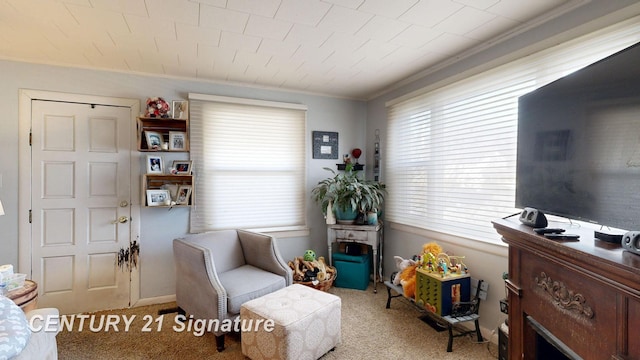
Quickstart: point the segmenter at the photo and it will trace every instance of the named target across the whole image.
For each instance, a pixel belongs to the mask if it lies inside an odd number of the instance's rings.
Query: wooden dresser
[[[549,344],[553,344],[566,359],[640,359],[640,343],[637,339],[640,332],[640,256],[623,250],[619,244],[613,244],[594,239],[592,229],[573,227],[566,232],[580,234],[580,241],[554,241],[537,234],[514,218],[493,221],[494,227],[509,246],[509,277],[506,282],[509,304],[509,338],[508,343],[509,359],[525,359],[558,358],[547,354]]]

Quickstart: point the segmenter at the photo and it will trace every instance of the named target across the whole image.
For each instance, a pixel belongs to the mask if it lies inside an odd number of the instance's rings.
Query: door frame
[[[131,194],[130,205],[131,209],[130,234],[130,241],[137,241],[140,245],[140,183],[137,179],[141,177],[140,162],[141,154],[137,151],[136,124],[136,118],[140,111],[140,101],[136,99],[87,95],[28,89],[19,89],[19,106],[18,110],[19,126],[18,157],[18,253],[18,271],[32,277],[32,228],[29,219],[29,211],[31,207],[31,151],[30,140],[32,109],[31,105],[33,100],[38,100],[129,107],[130,111],[130,168]],[[138,302],[140,298],[140,272],[138,263],[138,268],[132,269],[130,276],[130,292],[129,307]]]

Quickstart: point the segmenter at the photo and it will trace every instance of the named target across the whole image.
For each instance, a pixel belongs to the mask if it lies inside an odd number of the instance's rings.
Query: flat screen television
[[[640,43],[621,51],[519,98],[516,186],[516,208],[532,207],[545,213],[598,224],[620,230],[640,230]]]

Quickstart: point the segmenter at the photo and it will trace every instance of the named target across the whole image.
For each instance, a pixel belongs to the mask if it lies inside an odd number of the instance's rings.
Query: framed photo
[[[161,150],[163,142],[163,137],[161,133],[153,131],[145,131],[145,136],[147,144],[147,148],[150,150]]]
[[[188,117],[188,101],[174,101],[176,100],[172,101],[172,107],[173,111],[172,118],[177,119],[187,119]]]
[[[178,188],[178,189],[176,201],[176,204],[181,205],[187,205],[189,204],[192,190],[192,186],[190,185],[183,185]]]
[[[190,175],[192,171],[192,161],[188,160],[174,160],[173,163],[171,172],[172,174],[185,175]]]
[[[161,189],[154,190],[146,190],[147,200],[147,206],[167,206],[171,204],[171,197],[169,191]]]
[[[169,150],[173,150],[182,151],[186,150],[186,143],[187,141],[185,132],[174,131],[170,131],[169,134]]]
[[[313,159],[338,159],[338,133],[336,132],[312,131],[313,155]]]
[[[147,174],[163,174],[164,172],[164,167],[163,160],[161,156],[153,155],[147,155],[147,161],[146,159],[147,167]]]

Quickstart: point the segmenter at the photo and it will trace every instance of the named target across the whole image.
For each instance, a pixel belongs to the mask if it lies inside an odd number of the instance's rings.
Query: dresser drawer
[[[348,230],[335,230],[336,234],[336,240],[341,241],[351,241],[366,242],[368,238],[368,231]]]

